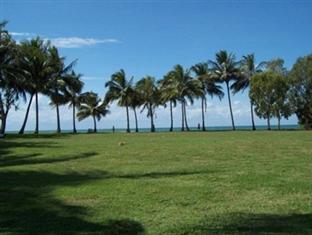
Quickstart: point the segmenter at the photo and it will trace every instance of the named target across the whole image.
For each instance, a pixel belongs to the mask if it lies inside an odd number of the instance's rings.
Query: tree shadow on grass
[[[130,219],[102,221],[104,223],[95,223],[87,220],[88,212],[84,207],[66,204],[61,200],[52,197],[51,192],[55,187],[62,186],[78,186],[93,180],[100,179],[99,175],[105,176],[105,172],[93,174],[93,172],[81,174],[77,173],[63,174],[59,174],[42,171],[2,171],[0,174],[0,233],[19,234],[113,234],[144,234],[144,227],[139,223]]]
[[[35,134],[28,133],[26,134],[21,135],[19,134],[7,134],[5,138],[9,140],[12,139],[47,139],[64,138],[70,137],[74,134],[70,133],[51,133]]]
[[[26,141],[20,142],[12,140],[5,140],[0,142],[0,167],[15,166],[23,165],[42,164],[62,162],[80,159],[91,157],[97,155],[97,153],[92,151],[76,154],[63,155],[51,158],[44,157],[40,152],[40,148],[51,148],[56,149],[54,148],[60,147],[54,142],[47,141],[41,142],[30,142]],[[20,153],[16,154],[15,151],[19,148],[27,148],[31,153],[20,154]]]
[[[160,172],[153,172],[133,174],[119,175],[114,175],[110,177],[112,178],[131,179],[151,178],[173,177],[184,176],[193,175],[206,174],[210,173],[214,173],[216,171],[210,171],[204,170],[206,171],[178,171]]]
[[[32,142],[34,141],[28,142],[29,141],[18,142],[13,140],[9,140],[5,139],[0,141],[0,151],[13,149],[16,148],[51,148],[60,147],[54,142],[49,141],[39,142]]]
[[[87,220],[88,216],[88,210],[81,206],[71,205],[52,196],[52,192],[55,188],[64,186],[77,187],[90,181],[97,180],[105,178],[106,172],[87,172],[81,173],[71,172],[62,174],[45,171],[15,170],[4,167],[11,166],[19,166],[33,164],[43,164],[63,162],[87,158],[96,155],[96,152],[88,152],[71,155],[67,155],[50,158],[41,156],[40,147],[49,148],[56,148],[55,143],[51,142],[34,143],[25,141],[21,142],[10,139],[10,140],[0,140],[0,233],[13,234],[23,234],[27,235],[36,234],[112,234],[116,235],[123,234],[144,234],[144,226],[138,222],[128,219],[102,221],[101,223],[95,223]],[[32,153],[26,154],[15,154],[15,148],[31,148]]]
[[[0,159],[0,167],[17,166],[23,165],[44,164],[63,162],[74,160],[82,159],[90,157],[97,155],[97,153],[95,152],[85,152],[83,153],[71,155],[67,155],[53,158],[37,158],[42,155],[39,153],[35,153],[18,155],[14,154],[14,155],[5,156],[1,156]]]
[[[38,149],[43,148],[56,148],[60,147],[54,142],[48,141],[41,142],[37,142],[25,141],[21,142],[13,140],[9,140],[5,139],[6,140],[0,140],[0,161],[10,158],[16,158],[20,157],[21,158],[25,158],[34,157],[40,155],[39,153],[34,153],[21,155],[17,155],[14,153],[18,148],[22,148],[33,149],[33,151],[38,151]]]
[[[9,160],[9,158],[13,161],[20,159],[18,160],[34,157],[36,157],[40,155],[40,153],[35,153],[37,152],[42,148],[51,148],[55,149],[60,147],[57,142],[53,141],[47,141],[47,140],[36,142],[31,140],[27,141],[24,141],[26,140],[34,137],[27,137],[23,135],[23,141],[18,140],[22,137],[17,135],[9,136],[9,138],[1,139],[0,140],[0,161],[3,161]],[[32,149],[32,153],[30,154],[17,154],[15,153],[16,149],[20,149],[18,148],[23,148]],[[48,135],[48,138],[52,138],[53,135]],[[0,166],[1,166],[1,162],[0,162]]]
[[[209,224],[209,220],[203,221],[200,225],[192,227],[186,228],[183,234],[221,234],[232,235],[236,234],[249,235],[263,235],[267,234],[274,235],[308,235],[312,234],[312,214],[250,214],[239,213],[235,214],[230,214],[219,217],[218,218],[219,221],[213,225]]]

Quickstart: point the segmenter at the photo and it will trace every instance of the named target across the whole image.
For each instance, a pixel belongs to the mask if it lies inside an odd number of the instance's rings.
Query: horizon
[[[222,131],[232,131],[232,127],[231,125],[223,126],[208,126],[206,125],[207,130],[205,131]],[[287,131],[292,130],[301,129],[299,124],[281,124],[281,129],[279,130],[283,130]],[[252,125],[236,125],[236,131],[249,131],[252,127]],[[162,127],[160,126],[155,128],[156,132],[169,132],[169,127],[165,126]],[[103,132],[107,133],[112,132],[112,127],[110,128],[101,128],[97,129],[98,134],[99,133],[103,133]],[[82,134],[87,132],[93,130],[92,128],[77,128],[77,133],[81,133]],[[55,129],[41,129],[39,134],[51,133],[55,133]],[[150,132],[151,127],[139,127],[138,130],[143,133]],[[268,130],[267,129],[267,125],[256,125],[257,130],[264,131]],[[114,132],[119,133],[121,133],[126,132],[126,128],[120,128],[116,127]],[[62,129],[62,133],[66,134],[71,133],[73,132],[72,128],[67,128],[69,129]],[[181,127],[177,126],[173,126],[173,132],[182,132]],[[191,132],[194,131],[202,131],[201,129],[199,130],[197,126],[189,126]],[[11,130],[6,132],[9,134],[17,134],[19,130]],[[271,126],[272,130],[278,130],[278,125],[272,124]],[[33,130],[27,130],[26,129],[25,134],[33,134]],[[135,128],[134,126],[130,128],[131,132],[135,132]]]
[[[148,74],[159,79],[177,63],[189,68],[196,63],[214,59],[214,54],[223,48],[234,53],[237,59],[246,54],[255,53],[257,63],[279,57],[285,59],[285,66],[290,70],[297,58],[311,53],[312,29],[308,27],[311,20],[312,2],[304,1],[295,3],[291,1],[259,2],[238,2],[228,1],[220,3],[212,1],[208,3],[201,1],[192,2],[132,1],[106,2],[92,1],[88,2],[78,1],[73,5],[67,2],[55,1],[38,2],[34,1],[10,1],[4,0],[0,2],[1,18],[9,21],[7,28],[15,40],[20,41],[37,35],[45,39],[50,39],[51,43],[59,48],[61,55],[67,57],[66,64],[77,58],[78,62],[75,71],[84,75],[85,91],[92,90],[103,98],[105,91],[104,85],[111,75],[123,67],[128,77],[134,76],[135,81]],[[209,97],[206,116],[206,126],[230,126],[230,115],[226,98],[220,101]],[[250,126],[250,112],[248,90],[232,96],[234,117],[237,126]],[[47,97],[40,96],[40,130],[52,130],[56,128],[56,112],[50,105]],[[110,107],[111,113],[99,122],[98,129],[110,129],[113,125],[118,130],[126,127],[125,110],[114,105]],[[26,104],[20,101],[20,111],[11,110],[9,116],[8,131],[17,131],[23,122]],[[190,126],[197,126],[201,113],[200,105],[197,100],[193,106],[187,106],[187,112]],[[169,110],[161,107],[156,110],[155,128],[169,126]],[[68,107],[61,107],[61,126],[63,130],[70,129],[72,124],[72,115]],[[144,110],[143,114],[138,111],[139,128],[149,128],[149,121]],[[35,121],[34,104],[32,106],[26,130],[33,131]],[[181,121],[179,104],[174,110],[174,126],[179,127]],[[92,127],[92,119],[77,123],[77,129],[87,129]],[[294,115],[287,120],[282,119],[281,125],[297,125],[297,119]],[[257,126],[265,125],[265,120],[255,119]],[[134,127],[133,113],[130,111],[131,128]],[[276,124],[276,119],[272,119],[272,125]],[[70,17],[68,11],[73,13]]]

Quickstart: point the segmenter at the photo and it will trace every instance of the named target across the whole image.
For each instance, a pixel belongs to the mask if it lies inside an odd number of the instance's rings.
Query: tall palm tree
[[[224,50],[222,50],[217,53],[216,54],[216,61],[209,61],[209,62],[212,66],[213,76],[221,82],[225,82],[227,91],[228,100],[231,118],[232,124],[232,129],[235,130],[235,126],[234,121],[232,107],[231,103],[230,88],[230,82],[238,79],[240,75],[239,64],[240,63],[235,60],[235,55]]]
[[[154,117],[155,112],[155,108],[159,105],[159,91],[156,82],[155,78],[150,76],[146,76],[140,80],[136,83],[136,89],[140,95],[140,96],[142,100],[142,107],[143,105],[142,111],[147,108],[147,117],[150,117],[151,123],[151,132],[155,132]]]
[[[6,121],[9,110],[12,106],[13,107],[21,94],[25,100],[26,98],[23,85],[24,80],[20,69],[17,64],[18,52],[18,46],[5,28],[7,21],[2,21],[0,24],[0,114],[1,124],[0,133],[4,134],[6,126]]]
[[[190,73],[192,72],[188,69],[184,69],[181,65],[176,65],[172,71],[171,70],[170,75],[174,80],[173,84],[174,84],[176,88],[177,96],[178,99],[181,104],[182,122],[181,131],[184,131],[184,122],[185,124],[186,130],[190,131],[187,122],[186,108],[187,100],[193,105],[194,99],[202,96],[202,91],[200,82],[197,80],[192,78]]]
[[[105,96],[105,102],[108,103],[117,100],[119,106],[126,107],[127,125],[127,132],[130,132],[129,112],[129,108],[131,103],[131,96],[133,92],[132,84],[133,78],[129,80],[127,80],[125,72],[122,68],[121,70],[115,73],[111,76],[111,80],[106,83],[104,87],[108,87],[108,90]]]
[[[65,76],[72,71],[73,67],[77,61],[78,60],[72,61],[69,65],[65,66],[65,57],[61,57],[58,52],[57,48],[53,46],[53,47],[49,48],[49,62],[51,69],[52,74],[49,80],[45,93],[50,97],[51,101],[50,105],[55,106],[56,110],[57,122],[57,133],[61,133],[60,117],[59,106],[64,104],[67,103],[66,98],[64,92],[66,88],[66,83],[64,79]]]
[[[12,55],[11,50],[12,41],[10,36],[5,28],[5,27],[7,23],[6,21],[2,21],[4,22],[0,22],[0,86],[5,79],[5,73],[6,73],[10,70],[12,66],[11,66],[13,59]]]
[[[209,71],[208,63],[199,63],[191,67],[192,71],[196,74],[196,79],[200,82],[202,91],[201,101],[202,117],[202,131],[206,131],[205,122],[205,116],[204,114],[207,107],[207,101],[206,94],[207,94],[212,97],[217,96],[220,100],[224,95],[224,94],[221,87],[222,86],[216,85],[216,81],[211,74],[210,69]]]
[[[231,86],[232,92],[233,90],[234,94],[240,91],[244,91],[245,89],[249,87],[251,78],[257,73],[261,72],[263,67],[267,64],[266,62],[262,62],[258,64],[256,64],[254,54],[249,54],[245,56],[244,55],[242,60],[241,61],[241,75]],[[256,130],[254,119],[254,109],[252,103],[250,99],[251,122],[252,120],[252,130]]]
[[[77,116],[79,121],[83,120],[88,117],[92,116],[94,125],[94,133],[98,132],[97,131],[97,125],[96,120],[100,121],[101,117],[105,117],[109,112],[106,103],[101,100],[96,93],[92,92],[86,92],[82,94],[81,94],[80,98],[81,102]]]
[[[82,91],[84,84],[81,80],[82,75],[80,74],[76,74],[73,70],[71,73],[63,77],[66,84],[64,93],[67,105],[68,103],[70,108],[71,107],[72,107],[73,125],[73,133],[77,133],[76,126],[76,107],[80,107],[80,101],[79,97]]]
[[[139,91],[135,88],[133,88],[132,91],[132,93],[130,97],[130,106],[132,109],[134,113],[135,121],[135,132],[139,132],[138,123],[137,114],[136,109],[140,107],[142,104],[142,97],[140,95]]]
[[[23,86],[23,78],[21,75],[20,70],[17,66],[16,59],[17,61],[17,46],[14,40],[13,40],[5,29],[6,22],[0,22],[0,119],[1,123],[0,130],[0,137],[3,137],[5,133],[7,119],[9,111],[13,107],[17,108],[17,102],[20,97],[26,98],[25,92]]]
[[[49,55],[48,51],[50,46],[50,43],[43,40],[38,37],[29,41],[23,41],[20,45],[20,54],[18,62],[18,67],[23,71],[23,75],[26,81],[25,84],[25,90],[30,94],[30,98],[24,121],[21,129],[19,133],[23,134],[27,122],[29,111],[33,96],[35,97],[36,111],[36,121],[35,134],[39,134],[39,112],[38,95],[45,90],[51,75],[51,68],[49,62]]]
[[[166,103],[169,102],[170,112],[170,127],[169,131],[172,132],[173,130],[173,107],[176,107],[178,97],[178,93],[177,88],[175,82],[176,82],[173,76],[172,75],[170,72],[166,74],[163,79],[162,79],[158,82],[160,93],[160,103],[165,106],[166,106]]]

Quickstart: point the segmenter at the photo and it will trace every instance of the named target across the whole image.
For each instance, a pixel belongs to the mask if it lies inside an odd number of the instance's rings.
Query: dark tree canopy
[[[312,54],[299,58],[293,67],[289,75],[290,79],[291,86],[290,93],[290,100],[293,108],[299,120],[299,124],[303,125],[305,129],[312,129]]]

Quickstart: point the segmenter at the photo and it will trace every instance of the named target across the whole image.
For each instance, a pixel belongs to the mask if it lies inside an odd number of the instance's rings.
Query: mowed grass
[[[254,131],[229,132],[155,133],[133,133],[61,135],[44,135],[37,138],[31,135],[23,137],[11,136],[4,140],[0,140],[0,234],[312,234],[312,132],[298,131]]]

